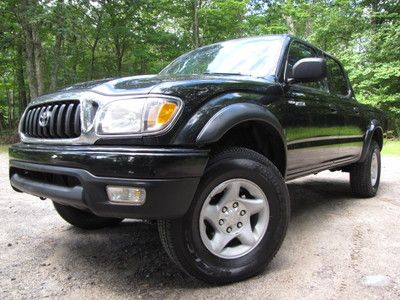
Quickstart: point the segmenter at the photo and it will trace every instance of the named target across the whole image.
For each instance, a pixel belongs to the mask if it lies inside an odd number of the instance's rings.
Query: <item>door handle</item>
[[[299,101],[289,100],[288,103],[292,105],[303,107],[307,105],[306,104],[304,101]]]
[[[331,113],[336,114],[338,111],[335,105],[329,104],[329,109]]]

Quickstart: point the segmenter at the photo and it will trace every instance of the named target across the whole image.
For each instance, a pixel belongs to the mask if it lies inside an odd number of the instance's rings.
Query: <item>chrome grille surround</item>
[[[86,90],[77,92],[67,91],[63,91],[56,93],[42,96],[32,101],[28,106],[22,116],[19,126],[19,132],[22,143],[39,144],[66,145],[91,145],[101,138],[104,139],[116,138],[133,137],[153,135],[160,135],[171,129],[175,122],[162,131],[143,134],[105,135],[98,135],[96,132],[96,125],[101,111],[104,106],[112,101],[132,99],[143,98],[161,98],[181,100],[175,97],[158,94],[123,94],[107,95],[96,92]],[[24,133],[24,121],[31,108],[38,107],[43,107],[49,105],[57,105],[72,101],[79,101],[80,107],[80,133],[79,137],[59,138],[34,137]],[[176,119],[180,117],[178,115]]]

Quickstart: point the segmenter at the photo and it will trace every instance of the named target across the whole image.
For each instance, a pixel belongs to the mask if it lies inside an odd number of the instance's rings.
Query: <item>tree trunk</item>
[[[32,7],[39,5],[38,0],[26,0],[20,1],[20,5],[18,6],[17,13],[19,20],[24,32],[25,38],[25,44],[26,64],[27,74],[30,92],[30,96],[34,98],[44,93],[44,81],[42,67],[42,46],[39,31],[39,24],[32,22]]]
[[[117,54],[117,74],[120,75],[121,75],[122,71],[122,66],[123,56],[124,52],[123,49]]]
[[[71,68],[72,70],[73,71],[68,74],[70,83],[71,82],[77,82],[78,78],[77,74],[77,70],[79,62],[79,60],[75,58],[76,56],[77,49],[73,48],[70,49],[71,53],[75,59],[72,60],[72,66]],[[76,45],[77,43],[77,39],[76,35],[73,35],[70,42],[72,45]]]
[[[54,45],[53,58],[51,75],[50,86],[50,90],[53,91],[57,89],[58,85],[58,73],[61,61],[62,61],[61,56],[61,50],[63,38],[63,34],[62,28],[63,30],[65,20],[64,19],[64,0],[57,0],[57,4],[55,8],[56,24],[55,44]]]
[[[17,48],[16,65],[16,80],[18,88],[19,108],[19,112],[22,113],[22,112],[25,108],[27,106],[28,102],[25,85],[24,75],[23,62],[23,47],[20,40],[19,40]]]
[[[42,57],[42,46],[38,28],[39,27],[35,24],[31,24],[32,32],[32,37],[34,50],[35,72],[37,82],[37,86],[38,96],[43,95],[45,91],[43,72],[42,65],[43,64]]]
[[[288,33],[293,35],[297,34],[295,33],[294,22],[293,17],[290,15],[286,15],[288,16],[284,16],[284,18],[286,22],[288,30]]]
[[[95,39],[95,40],[92,46],[91,47],[91,55],[90,62],[89,79],[92,80],[93,78],[94,70],[95,58],[95,54],[97,46],[99,39],[97,35]]]
[[[192,0],[193,18],[192,26],[193,44],[194,48],[198,48],[201,45],[200,40],[199,18],[199,10],[201,6],[201,0]]]
[[[38,95],[38,90],[36,78],[34,52],[34,48],[32,38],[32,33],[29,27],[25,28],[25,46],[26,66],[28,81],[30,93],[31,98],[36,98]]]
[[[3,126],[4,120],[4,118],[1,112],[0,113],[0,132],[4,130],[4,124]]]
[[[116,53],[115,52],[116,58],[116,63],[117,75],[121,75],[122,71],[122,63],[125,49],[124,40],[122,40],[118,37],[115,37],[114,40],[115,47]]]
[[[58,85],[58,72],[60,64],[61,58],[61,52],[62,40],[63,38],[61,33],[60,32],[56,34],[54,49],[51,75],[50,90],[52,91],[56,90],[56,89]]]
[[[94,43],[92,44],[91,49],[90,67],[89,74],[89,78],[92,80],[94,76],[95,56],[96,51],[98,43],[100,39],[100,36],[102,28],[102,14],[101,11],[98,15],[96,27],[96,31]]]
[[[13,128],[14,120],[14,97],[13,90],[7,90],[8,106],[8,128],[11,129]]]

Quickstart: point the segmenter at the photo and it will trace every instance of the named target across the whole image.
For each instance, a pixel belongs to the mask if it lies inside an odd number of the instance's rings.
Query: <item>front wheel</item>
[[[242,280],[255,275],[263,271],[279,249],[285,235],[290,215],[290,203],[288,191],[281,174],[273,164],[263,156],[251,150],[242,148],[231,148],[216,155],[210,160],[189,210],[183,218],[171,221],[159,221],[159,230],[161,239],[166,250],[172,260],[188,274],[204,281],[221,284]]]
[[[350,171],[350,182],[352,193],[357,197],[366,198],[375,196],[379,187],[381,170],[381,163],[380,148],[376,141],[372,140],[367,157],[364,162],[355,164]]]

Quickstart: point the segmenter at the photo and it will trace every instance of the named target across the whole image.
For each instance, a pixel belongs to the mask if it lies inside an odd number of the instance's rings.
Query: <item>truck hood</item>
[[[175,96],[180,98],[184,101],[199,100],[232,91],[250,92],[257,93],[265,93],[267,89],[272,86],[276,78],[257,78],[248,76],[226,75],[144,75],[128,77],[106,79],[76,84],[63,89],[51,95],[46,95],[35,99],[34,103],[41,102],[41,99],[48,99],[54,97],[54,99],[67,93],[77,93],[89,91],[103,95],[116,96],[156,94],[161,94]]]

